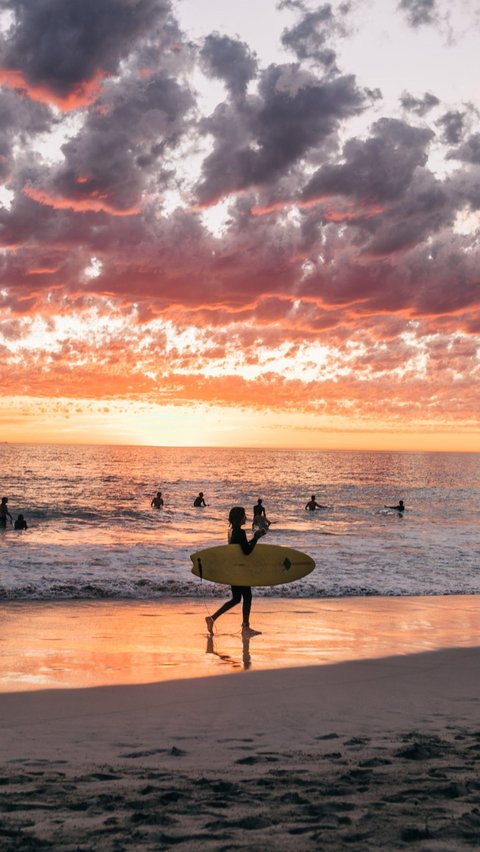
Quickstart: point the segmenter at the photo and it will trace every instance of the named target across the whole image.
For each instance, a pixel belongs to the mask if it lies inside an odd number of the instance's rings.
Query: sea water
[[[226,543],[228,510],[234,505],[244,505],[251,520],[253,504],[261,497],[272,524],[263,542],[290,546],[309,553],[317,563],[313,573],[301,581],[276,587],[258,589],[257,594],[293,597],[474,594],[480,592],[480,542],[479,538],[480,454],[449,453],[332,452],[254,449],[28,445],[0,444],[0,496],[8,496],[11,515],[25,514],[28,531],[0,530],[0,600],[54,600],[99,598],[156,600],[166,596],[225,596],[225,587],[201,581],[191,574],[190,552]],[[311,495],[331,508],[309,512],[304,507]],[[151,509],[151,499],[161,489],[166,504],[162,510]],[[403,514],[384,508],[403,499],[407,508]],[[193,508],[193,500],[202,490],[208,507]]]

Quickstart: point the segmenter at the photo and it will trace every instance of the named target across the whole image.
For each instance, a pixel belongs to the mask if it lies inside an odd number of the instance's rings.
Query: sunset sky
[[[328,3],[287,0],[0,0],[0,352],[1,358],[0,441],[12,441],[480,451],[480,53],[480,13],[477,0],[354,0]]]

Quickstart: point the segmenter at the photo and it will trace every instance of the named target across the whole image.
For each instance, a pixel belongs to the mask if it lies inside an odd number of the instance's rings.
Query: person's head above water
[[[228,518],[230,525],[235,526],[240,526],[244,523],[246,519],[246,515],[244,507],[238,506],[233,506],[230,511]]]
[[[8,501],[8,497],[2,497],[1,502],[2,504],[6,504]]]
[[[261,505],[263,501],[261,500],[263,499],[259,498],[258,497],[257,504]]]
[[[314,501],[316,500],[316,495],[311,495],[311,500]]]
[[[199,494],[200,497],[203,497],[204,495],[202,491],[200,491]]]

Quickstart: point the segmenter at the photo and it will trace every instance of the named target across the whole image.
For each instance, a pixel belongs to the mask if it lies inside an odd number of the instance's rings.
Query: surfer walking
[[[252,599],[252,591],[250,586],[231,586],[232,598],[226,602],[211,616],[207,616],[205,620],[209,634],[213,634],[213,627],[215,622],[219,617],[242,601],[242,634],[251,636],[260,633],[250,628],[249,623]],[[254,549],[259,538],[265,535],[265,530],[257,530],[249,542],[243,527],[246,522],[246,515],[244,507],[236,506],[230,510],[228,521],[230,526],[228,538],[228,544],[239,544],[244,554],[249,555]]]

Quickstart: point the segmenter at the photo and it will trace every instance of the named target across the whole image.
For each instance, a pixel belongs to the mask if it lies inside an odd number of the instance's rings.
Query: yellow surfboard
[[[257,544],[251,554],[245,555],[238,543],[207,548],[191,554],[192,565],[192,573],[206,580],[222,584],[246,586],[270,586],[287,583],[302,578],[314,570],[315,561],[307,554],[291,548],[277,545]]]

